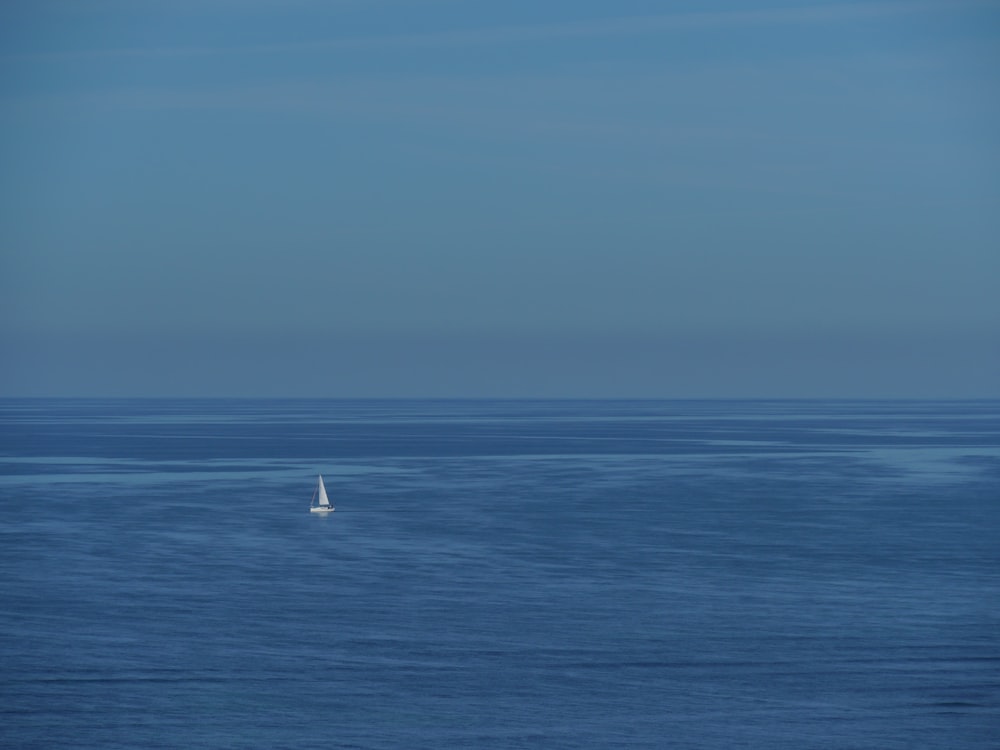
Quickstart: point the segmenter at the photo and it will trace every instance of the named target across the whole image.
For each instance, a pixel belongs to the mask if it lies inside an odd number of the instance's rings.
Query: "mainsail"
[[[322,507],[328,507],[330,504],[321,474],[318,479],[318,504]]]

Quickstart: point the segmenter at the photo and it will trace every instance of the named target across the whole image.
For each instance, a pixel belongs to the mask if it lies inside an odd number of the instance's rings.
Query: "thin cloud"
[[[843,22],[872,18],[930,12],[1000,8],[1000,0],[878,0],[871,2],[856,2],[817,6],[728,11],[708,11],[622,17],[548,24],[503,26],[478,29],[465,29],[415,34],[392,34],[376,36],[346,37],[298,42],[225,47],[127,48],[30,55],[37,58],[199,56],[322,52],[359,49],[441,47],[518,43],[549,40],[633,36],[701,29],[788,25],[806,25]]]

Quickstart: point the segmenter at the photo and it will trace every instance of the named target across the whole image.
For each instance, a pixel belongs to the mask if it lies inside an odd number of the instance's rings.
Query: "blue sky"
[[[39,0],[0,8],[0,395],[137,396],[998,397],[1000,386],[1000,1],[982,0],[702,2],[481,2],[442,0]]]

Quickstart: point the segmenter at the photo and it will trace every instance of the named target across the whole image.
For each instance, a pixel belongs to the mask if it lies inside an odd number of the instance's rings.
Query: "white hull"
[[[333,507],[320,507],[311,507],[309,512],[318,513],[326,513],[335,511]]]

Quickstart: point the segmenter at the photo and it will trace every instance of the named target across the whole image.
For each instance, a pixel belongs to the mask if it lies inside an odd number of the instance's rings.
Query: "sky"
[[[658,0],[505,0],[37,0],[0,4],[0,396],[823,398],[1000,398],[1000,0]]]

